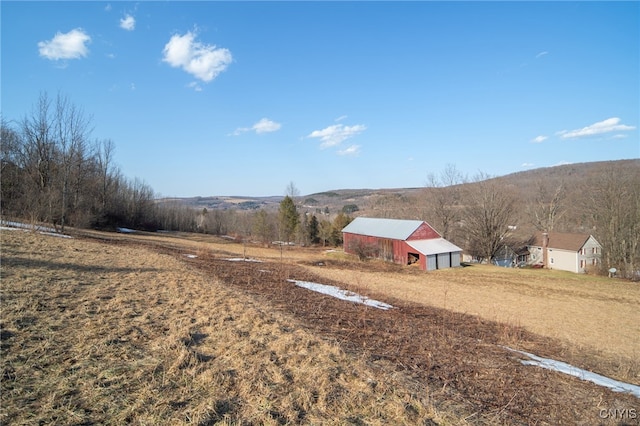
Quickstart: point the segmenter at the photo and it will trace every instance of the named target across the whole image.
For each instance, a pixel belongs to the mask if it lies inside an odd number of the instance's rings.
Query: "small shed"
[[[460,266],[462,249],[443,238],[437,231],[424,221],[358,217],[342,230],[345,252],[349,254],[358,254],[364,251],[370,256],[405,265],[416,264],[423,270],[433,270]]]

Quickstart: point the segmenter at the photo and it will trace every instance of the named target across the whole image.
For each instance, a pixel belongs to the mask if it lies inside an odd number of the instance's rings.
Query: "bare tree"
[[[464,207],[464,228],[467,238],[467,245],[470,253],[484,260],[491,261],[504,244],[514,215],[515,197],[508,189],[492,180],[485,173],[479,173],[475,179],[475,184],[469,186],[466,200],[470,203]]]
[[[0,122],[0,130],[1,134],[0,139],[0,201],[1,211],[3,215],[8,213],[12,215],[17,215],[19,211],[19,206],[18,201],[23,191],[23,175],[21,167],[19,165],[19,159],[18,155],[20,146],[20,138],[18,132],[3,119]]]
[[[461,217],[461,201],[462,191],[460,185],[466,182],[467,178],[452,164],[447,164],[446,168],[438,175],[431,173],[428,176],[426,185],[429,189],[428,193],[429,199],[427,205],[427,215],[424,219],[433,225],[445,239],[451,239],[454,225],[460,221]]]
[[[265,245],[274,239],[274,226],[272,222],[269,217],[269,215],[263,208],[254,213],[253,218],[253,226],[252,230],[254,235]]]
[[[584,191],[589,193],[588,202],[582,207],[583,211],[588,212],[592,215],[592,220],[595,225],[595,232],[596,237],[603,247],[603,255],[604,267],[608,269],[614,267],[620,271],[622,275],[631,278],[638,278],[638,269],[640,265],[640,168],[630,173],[624,173],[612,168],[606,172],[589,180],[585,186]]]
[[[285,195],[289,196],[294,202],[296,198],[300,196],[300,192],[298,188],[296,186],[292,180],[287,186],[285,193]]]
[[[330,242],[332,238],[333,227],[332,223],[328,220],[322,219],[319,224],[319,231],[318,236],[322,243],[323,247],[326,246],[327,242]]]
[[[113,163],[114,159],[115,144],[111,139],[106,139],[98,142],[98,148],[96,158],[98,167],[99,179],[99,200],[101,205],[102,211],[106,211],[106,208],[109,192],[114,183],[115,177],[113,173],[114,165]]]
[[[534,226],[538,230],[548,232],[553,231],[558,221],[565,213],[563,202],[565,195],[565,185],[561,182],[552,193],[544,181],[540,180],[537,183],[537,192],[535,197],[529,207],[529,215]]]
[[[48,221],[53,215],[52,185],[55,169],[55,144],[53,124],[53,118],[51,110],[51,101],[46,93],[41,93],[39,98],[30,115],[26,115],[20,122],[21,142],[22,142],[19,154],[20,166],[25,172],[26,177],[24,197],[26,212],[34,222],[40,220]]]
[[[72,174],[75,168],[77,178],[80,180],[83,164],[86,160],[85,156],[90,130],[90,121],[85,115],[82,110],[71,103],[68,98],[59,94],[56,99],[55,116],[53,123],[55,141],[59,158],[59,183],[60,187],[59,216],[61,228],[63,232],[66,224]]]

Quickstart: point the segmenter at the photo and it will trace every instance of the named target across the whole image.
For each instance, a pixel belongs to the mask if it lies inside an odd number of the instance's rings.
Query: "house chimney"
[[[548,268],[548,249],[549,237],[547,232],[543,232],[545,233],[542,233],[542,241],[543,261],[543,268]]]

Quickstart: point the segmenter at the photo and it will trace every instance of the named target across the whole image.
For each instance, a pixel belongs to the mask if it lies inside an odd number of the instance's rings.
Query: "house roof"
[[[576,233],[567,233],[549,232],[548,235],[549,236],[548,247],[554,249],[560,249],[573,251],[577,251],[581,249],[589,239],[591,236],[590,234]],[[542,232],[536,233],[534,241],[531,245],[533,246],[542,247]]]
[[[452,252],[460,252],[463,250],[457,246],[443,238],[435,238],[437,239],[419,240],[415,240],[407,241],[407,244],[421,253],[425,255],[429,255]]]
[[[384,238],[403,240],[408,238],[425,222],[418,220],[405,220],[395,219],[373,218],[357,217],[342,230],[343,233],[349,233]]]

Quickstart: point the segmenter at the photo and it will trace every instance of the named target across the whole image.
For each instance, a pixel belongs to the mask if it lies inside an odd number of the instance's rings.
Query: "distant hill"
[[[333,215],[344,210],[353,216],[364,216],[427,219],[429,193],[433,188],[415,188],[361,189],[339,189],[299,196],[296,200],[300,210],[304,212]],[[566,203],[575,205],[577,200],[584,196],[584,181],[590,178],[603,175],[612,170],[624,173],[640,174],[640,159],[581,163],[534,169],[491,178],[493,180],[518,194],[524,204],[533,198],[541,185],[554,189],[560,185],[564,186]],[[206,197],[176,198],[159,200],[160,203],[173,201],[197,209],[232,209],[248,211],[259,209],[276,212],[283,196],[252,197],[240,196],[208,196]],[[462,186],[473,185],[473,183],[466,183]]]

